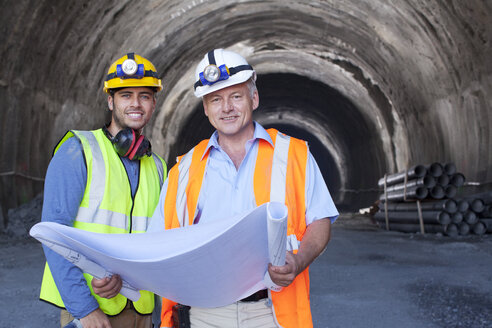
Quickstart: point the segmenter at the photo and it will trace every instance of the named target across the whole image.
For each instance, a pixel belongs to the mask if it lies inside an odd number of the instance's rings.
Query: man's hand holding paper
[[[105,277],[101,279],[93,278],[91,282],[91,285],[93,289],[94,293],[101,297],[106,298],[111,298],[116,296],[120,291],[122,287],[122,278],[117,274],[115,274],[110,277]]]

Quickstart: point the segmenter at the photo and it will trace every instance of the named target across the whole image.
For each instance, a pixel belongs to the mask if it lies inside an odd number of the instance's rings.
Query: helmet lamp
[[[210,65],[206,66],[203,72],[204,79],[208,81],[209,82],[215,82],[218,80],[220,76],[220,72],[219,68],[215,65]]]
[[[200,73],[200,79],[203,85],[211,85],[219,81],[225,80],[229,78],[230,76],[229,70],[226,65],[220,65],[218,68],[215,64],[210,64],[204,68],[203,72]]]
[[[132,59],[126,59],[122,64],[122,71],[127,75],[132,75],[136,73],[138,68],[136,61]]]
[[[135,60],[133,59],[125,59],[122,64],[117,65],[116,69],[116,73],[117,77],[124,79],[129,78],[135,78],[140,79],[144,77],[144,65],[142,64],[137,64]]]

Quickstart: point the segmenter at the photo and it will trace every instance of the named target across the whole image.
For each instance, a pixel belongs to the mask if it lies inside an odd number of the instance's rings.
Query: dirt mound
[[[29,202],[22,205],[16,208],[9,209],[8,214],[8,226],[2,231],[0,231],[1,236],[0,240],[7,241],[30,239],[29,231],[33,225],[41,221],[41,216],[43,200],[43,193],[40,193]]]

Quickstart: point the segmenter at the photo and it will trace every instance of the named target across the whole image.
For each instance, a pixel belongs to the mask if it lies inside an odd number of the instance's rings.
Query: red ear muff
[[[124,155],[119,154],[124,157],[129,155],[132,150],[135,146],[135,130],[131,129],[132,134],[131,138],[128,134],[127,138],[131,141],[129,147],[128,145],[128,149]],[[126,145],[123,149],[122,147],[122,152],[125,151],[126,147]]]
[[[123,157],[127,157],[131,160],[138,160],[144,156],[151,156],[151,146],[149,141],[142,135],[138,135],[134,130],[130,128],[126,128],[122,130],[114,137],[110,134],[106,127],[103,127],[103,130],[108,138],[112,143],[115,150],[119,155]]]
[[[133,129],[130,129],[132,134],[131,141],[131,143],[129,147],[127,152],[123,155],[123,157],[128,156],[128,155],[132,150],[135,146],[135,138],[136,140],[135,135],[136,137],[135,132]]]
[[[132,147],[130,154],[128,156],[129,159],[132,160],[133,160],[143,141],[145,136],[141,135],[138,138],[138,139]]]

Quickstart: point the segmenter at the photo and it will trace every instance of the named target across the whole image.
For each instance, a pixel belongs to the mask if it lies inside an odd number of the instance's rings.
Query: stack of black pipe
[[[478,221],[473,216],[470,206],[471,199],[454,199],[457,193],[457,189],[464,184],[465,178],[462,173],[457,172],[454,163],[440,163],[436,162],[425,165],[416,165],[405,171],[383,177],[378,181],[378,185],[383,191],[380,196],[379,211],[373,216],[382,228],[386,228],[386,215],[388,219],[388,229],[406,232],[419,232],[423,229],[424,233],[441,233],[451,236],[471,233]],[[423,226],[421,228],[417,200],[419,201],[422,216]],[[492,221],[489,225],[492,231]],[[486,231],[487,227],[484,222],[485,229],[481,229]],[[477,227],[477,231],[482,230]]]
[[[416,165],[405,171],[383,177],[378,181],[378,185],[383,191],[386,184],[386,193],[381,193],[380,200],[396,201],[434,199],[442,199],[455,197],[458,188],[464,184],[465,178],[463,174],[456,171],[456,166],[452,163],[443,164],[437,162],[427,165]]]
[[[463,220],[460,224],[460,230],[463,229],[463,234],[469,233],[480,235],[487,233],[492,233],[492,192],[484,192],[463,196],[460,200],[461,202],[465,202],[469,204],[467,209],[463,215]]]

